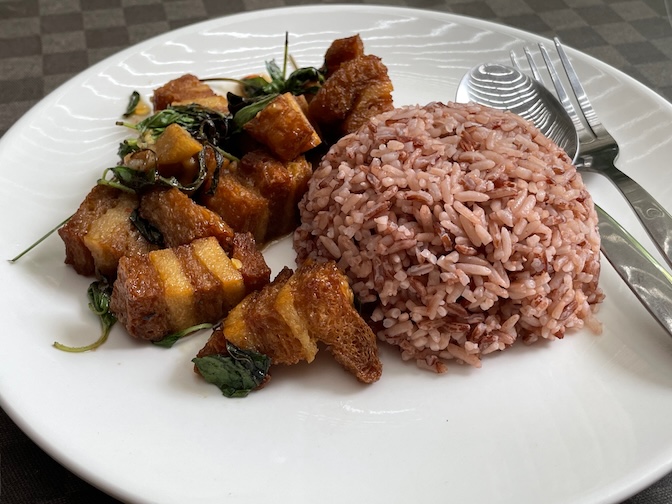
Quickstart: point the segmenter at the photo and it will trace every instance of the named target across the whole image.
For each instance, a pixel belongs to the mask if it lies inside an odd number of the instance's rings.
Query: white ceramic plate
[[[442,377],[401,362],[394,349],[383,348],[384,373],[380,383],[363,387],[322,352],[314,365],[276,370],[271,386],[242,400],[227,399],[192,373],[190,360],[208,337],[204,332],[168,350],[133,341],[118,326],[102,349],[86,354],[66,354],[51,348],[53,340],[80,345],[97,337],[99,323],[86,309],[85,291],[89,281],[63,265],[63,246],[55,234],[18,264],[0,263],[3,330],[0,334],[0,396],[2,407],[40,446],[75,473],[122,500],[150,503],[364,502],[593,503],[620,501],[672,470],[672,339],[655,323],[605,261],[601,283],[608,296],[600,312],[605,328],[601,337],[583,331],[553,343],[513,349],[484,359],[482,370],[455,365]],[[291,52],[301,65],[320,65],[326,48],[333,39],[360,32],[368,53],[380,55],[391,71],[397,105],[453,99],[458,81],[470,66],[487,61],[508,62],[508,52],[538,39],[533,35],[476,20],[427,11],[380,7],[316,6],[258,12],[208,21],[155,38],[103,61],[62,86],[22,118],[0,142],[0,207],[2,211],[0,257],[7,259],[73,212],[103,170],[116,162],[116,147],[127,132],[114,125],[134,89],[148,96],[152,89],[187,71],[203,76],[238,76],[261,70],[266,59],[281,58],[285,30],[289,32]],[[672,105],[621,73],[576,51],[570,51],[600,117],[622,144],[619,166],[663,202],[672,201],[670,177]],[[630,211],[604,178],[586,178],[596,200],[650,246]],[[276,273],[283,264],[294,264],[291,250],[286,242],[271,249],[267,256]]]

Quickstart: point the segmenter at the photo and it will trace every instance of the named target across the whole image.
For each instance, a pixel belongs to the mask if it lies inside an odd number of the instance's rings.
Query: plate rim
[[[264,9],[227,15],[205,20],[178,28],[143,40],[107,57],[81,72],[73,76],[46,95],[34,105],[10,127],[0,140],[0,159],[6,145],[11,141],[13,136],[38,113],[40,109],[51,105],[81,79],[85,80],[100,70],[109,66],[134,54],[143,46],[153,46],[188,33],[201,31],[221,23],[224,19],[234,22],[241,19],[256,18],[260,16],[271,16],[277,13],[317,13],[343,9],[362,12],[376,12],[394,14],[420,13],[425,16],[430,14],[440,20],[468,23],[499,33],[509,34],[521,39],[551,41],[546,38],[524,30],[499,23],[473,17],[421,8],[377,5],[323,4],[315,5],[281,7]],[[117,486],[96,474],[90,473],[75,460],[62,453],[22,418],[19,412],[6,399],[0,383],[0,406],[25,434],[54,459],[82,479],[112,496],[122,499],[136,498]],[[581,51],[568,47],[570,54],[575,53],[594,66],[605,69],[610,73],[615,73],[645,94],[659,100],[667,107],[672,106],[665,98],[627,74]],[[659,471],[649,474],[649,478],[640,478],[637,487],[629,486],[620,490],[613,498],[626,498],[647,487],[672,470],[672,457],[665,464],[660,466]]]

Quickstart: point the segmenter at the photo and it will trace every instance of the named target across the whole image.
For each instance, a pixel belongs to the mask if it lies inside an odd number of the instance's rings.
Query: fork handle
[[[612,162],[607,165],[601,166],[596,169],[590,170],[606,175],[622,193],[635,212],[647,232],[667,263],[672,267],[672,216],[653,196],[634,180],[614,166]]]

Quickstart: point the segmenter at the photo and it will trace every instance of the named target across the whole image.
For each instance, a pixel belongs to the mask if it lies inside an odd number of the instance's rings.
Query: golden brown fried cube
[[[138,200],[136,195],[106,186],[98,185],[92,189],[71,219],[58,231],[65,244],[66,250],[65,262],[72,265],[78,273],[86,276],[97,274],[114,279],[118,262],[122,256],[148,252],[156,248],[144,238],[130,220],[130,215],[138,207]]]
[[[186,74],[168,82],[154,91],[152,99],[155,111],[164,109],[175,102],[189,103],[193,103],[195,100],[215,96],[214,91],[206,84],[202,82],[195,76],[191,74]]]
[[[290,278],[292,273],[291,269],[285,268],[274,280],[260,291],[256,291],[249,295],[229,313],[221,329],[214,332],[204,348],[198,353],[198,357],[220,353],[225,353],[226,340],[241,348],[254,350],[270,357],[274,364],[295,364],[303,360],[310,362],[314,359],[317,349],[315,343],[309,341],[306,347],[294,335],[289,327],[281,316],[275,309],[274,303],[278,293]]]
[[[378,358],[377,339],[375,334],[353,306],[353,295],[346,276],[338,270],[334,261],[325,263],[304,263],[283,288],[291,293],[293,308],[304,325],[306,331],[319,341],[326,344],[337,362],[364,383],[376,382],[382,374],[382,364]]]
[[[267,241],[290,232],[296,227],[298,220],[297,210],[299,201],[307,189],[308,181],[312,174],[312,168],[303,155],[290,161],[282,162],[263,150],[256,150],[247,153],[241,158],[239,174],[243,177],[249,185],[253,185],[262,196],[269,200],[269,210],[273,225],[269,227],[265,239]]]
[[[262,254],[257,247],[253,235],[249,233],[236,233],[233,239],[229,254],[232,259],[241,262],[240,270],[246,287],[246,293],[263,288],[270,280],[271,271],[266,262]]]
[[[74,215],[69,219],[67,223],[58,230],[59,235],[65,243],[65,263],[72,265],[76,272],[82,275],[90,276],[95,274],[95,263],[90,251],[85,244],[84,239],[92,223],[108,210],[117,204],[122,191],[106,186],[96,185],[85,198]]]
[[[167,165],[181,163],[185,162],[202,150],[203,145],[195,139],[192,136],[188,131],[177,123],[172,123],[157,138],[153,148],[157,155],[159,165]]]
[[[209,191],[201,196],[200,201],[203,205],[216,213],[233,229],[237,232],[251,232],[257,243],[264,243],[269,223],[269,201],[258,193],[255,189],[247,186],[237,177],[233,173],[224,172],[219,175],[215,191]]]
[[[346,134],[355,131],[368,118],[393,108],[392,93],[392,85],[385,66],[377,56],[365,55],[345,62],[328,78],[310,103],[309,109],[311,119],[318,124],[323,134],[332,139],[336,139]],[[356,115],[352,119],[348,120],[352,114]]]
[[[243,128],[254,139],[268,148],[280,161],[288,161],[313,148],[321,143],[321,139],[302,110],[294,96],[290,92],[279,96],[272,101],[251,120],[246,123]]]
[[[218,214],[198,204],[177,188],[168,189],[152,189],[141,197],[139,210],[142,217],[148,221],[161,232],[166,247],[174,247],[189,243],[198,238],[213,236],[217,238],[221,245],[228,250],[232,243],[234,231]]]
[[[285,267],[277,277],[260,291],[253,292],[229,313],[220,330],[215,330],[198,357],[225,352],[227,340],[242,349],[253,350],[269,357],[274,364],[294,364],[301,361],[312,362],[318,350],[317,341],[326,344],[336,360],[359,380],[365,383],[372,383],[381,377],[382,365],[378,357],[376,336],[353,306],[353,296],[346,277],[331,263],[305,263],[294,273]]]
[[[342,63],[364,55],[364,44],[358,34],[350,37],[334,40],[326,52],[324,63],[327,70],[327,78],[339,68]]]
[[[117,279],[114,283],[110,309],[133,337],[157,341],[171,334],[202,323],[215,323],[226,315],[230,309],[242,300],[246,291],[243,277],[237,265],[228,257],[215,237],[196,239],[188,245],[154,251],[138,256],[125,257],[120,260]]]
[[[160,340],[171,331],[171,324],[168,313],[168,307],[158,273],[149,259],[148,254],[127,257],[122,258],[119,263],[117,278],[113,285],[113,292],[110,303],[110,310],[131,336],[152,341]]]

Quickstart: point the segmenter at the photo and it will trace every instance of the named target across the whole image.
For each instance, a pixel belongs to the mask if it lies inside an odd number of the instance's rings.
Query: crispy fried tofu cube
[[[122,191],[106,186],[96,185],[87,195],[75,213],[57,232],[65,244],[65,263],[73,266],[76,272],[82,275],[90,276],[95,274],[95,263],[90,251],[84,242],[84,238],[88,232],[92,223],[108,210],[117,204]]]
[[[226,340],[240,348],[251,349],[271,357],[274,364],[295,364],[303,360],[310,362],[315,358],[317,348],[314,342],[308,340],[306,348],[302,342],[293,335],[291,327],[287,325],[281,315],[275,308],[275,301],[278,295],[293,273],[289,268],[285,268],[278,274],[274,280],[260,291],[256,291],[249,295],[231,311],[224,322],[222,329],[215,331],[203,349],[198,353],[199,357],[226,352]]]
[[[291,299],[293,306],[306,329],[315,339],[327,345],[335,360],[347,371],[353,374],[360,382],[369,383],[377,381],[382,373],[382,364],[378,357],[377,340],[374,332],[353,306],[354,295],[351,290],[346,276],[339,271],[335,263],[333,261],[324,263],[306,262],[299,267],[285,288],[291,292],[287,299]]]
[[[388,110],[392,109],[392,95],[393,87],[390,80],[383,79],[363,89],[360,94],[353,108],[343,122],[342,129],[348,132],[355,132],[373,116]]]
[[[110,303],[110,310],[133,337],[154,341],[158,341],[171,332],[172,327],[165,295],[158,273],[149,259],[148,254],[123,257],[119,263],[117,277],[113,285],[113,292]]]
[[[181,261],[170,248],[150,252],[149,257],[151,263],[158,275],[163,291],[165,302],[168,308],[168,315],[170,322],[170,326],[176,330],[187,328],[197,324],[198,322],[195,316],[194,295],[194,287],[189,278],[182,269]]]
[[[270,279],[271,271],[267,264],[261,251],[257,248],[256,243],[252,234],[248,232],[246,233],[235,233],[230,253],[230,257],[241,265],[239,269],[243,277],[244,283],[246,287],[246,294],[255,290],[259,290],[269,283]]]
[[[197,240],[193,242],[192,247],[194,254],[203,265],[207,267],[212,274],[218,279],[223,289],[224,295],[224,306],[227,311],[232,308],[243,299],[246,290],[242,273],[234,264],[215,240]]]
[[[130,220],[130,215],[137,207],[137,200],[134,195],[126,194],[119,199],[119,204],[110,209],[92,223],[88,232],[84,237],[84,242],[91,253],[95,263],[97,272],[105,277],[114,278],[119,260],[124,256],[148,252],[155,247],[145,240]]]
[[[283,161],[289,161],[317,146],[321,143],[321,139],[304,113],[296,99],[290,92],[279,96],[272,101],[251,120],[244,125],[244,130],[257,141],[265,146],[279,159]]]

